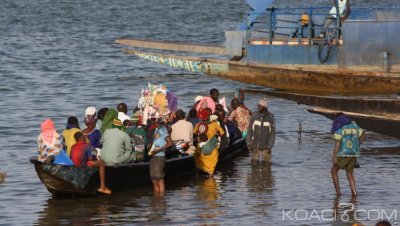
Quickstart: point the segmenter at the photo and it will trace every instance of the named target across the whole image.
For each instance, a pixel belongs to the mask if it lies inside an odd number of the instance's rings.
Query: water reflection
[[[334,221],[331,226],[356,225],[363,225],[363,224],[357,221],[356,218],[355,213],[357,208],[356,203],[357,205],[357,197],[352,195],[350,199],[345,199],[340,197],[336,197],[333,202],[333,206],[332,211],[334,214]]]
[[[215,177],[205,179],[201,181],[199,181],[197,192],[197,196],[199,201],[203,202],[203,204],[205,204],[204,208],[201,208],[200,213],[199,211],[198,217],[202,219],[211,219],[215,218],[220,215],[221,215],[221,213],[218,209],[218,205],[217,201],[219,200],[220,191],[216,176],[213,176]]]
[[[38,225],[56,225],[63,224],[78,225],[83,225],[91,221],[90,217],[97,213],[95,208],[91,209],[87,209],[87,203],[82,200],[68,199],[59,199],[49,198],[37,222]]]
[[[247,178],[247,182],[249,189],[250,192],[260,193],[265,191],[272,192],[272,190],[274,179],[273,177],[271,168],[272,164],[263,162],[253,162],[251,165],[251,171]]]
[[[159,193],[155,192],[152,197],[149,204],[150,210],[150,212],[148,216],[148,221],[153,222],[161,222],[166,221],[167,206],[165,197],[164,193]]]
[[[110,223],[109,220],[108,216],[112,213],[111,212],[108,205],[104,204],[101,204],[97,207],[96,212],[97,216],[93,218],[92,217],[92,222],[97,222],[97,224],[101,224],[102,225]]]
[[[102,196],[88,197],[64,198],[49,198],[45,204],[43,209],[40,213],[36,225],[58,225],[62,224],[71,225],[77,225],[77,226],[90,224],[103,225],[118,222],[134,222],[137,215],[142,216],[144,214],[137,211],[132,211],[137,207],[134,197],[129,191],[115,194],[111,197]],[[160,206],[155,203],[150,207],[157,208]]]

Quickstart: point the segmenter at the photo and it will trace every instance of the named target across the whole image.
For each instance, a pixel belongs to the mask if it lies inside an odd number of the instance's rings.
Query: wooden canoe
[[[382,117],[371,115],[357,113],[351,112],[342,112],[351,118],[350,119],[354,121],[361,127],[367,130],[394,137],[400,138],[400,119],[396,118],[388,117]],[[309,112],[321,115],[333,120],[335,118],[335,114],[339,112],[337,111],[328,109],[320,108],[316,108],[312,109],[308,109]]]
[[[46,187],[49,192],[54,196],[71,196],[95,195],[100,184],[99,179],[98,172],[92,174],[90,180],[84,188],[79,188],[69,181],[53,175],[44,170],[47,164],[38,161],[36,157],[31,157],[30,162],[34,164],[37,173],[41,181]],[[124,189],[146,184],[150,184],[149,166],[149,162],[141,162],[137,163],[127,164],[106,167],[106,185],[113,191]],[[193,173],[195,169],[195,162],[193,156],[186,156],[168,159],[165,166],[166,179]],[[222,151],[220,155],[219,163],[230,159],[247,150],[245,139],[240,139]],[[72,168],[78,169],[73,166],[58,166],[63,170],[67,171]],[[87,170],[87,168],[83,168],[80,170]]]
[[[254,93],[258,93],[274,97],[286,99],[300,104],[327,109],[334,111],[340,111],[351,112],[366,115],[373,115],[376,117],[382,117],[400,120],[400,99],[397,95],[372,97],[362,97],[326,96],[305,94],[282,91],[259,89],[244,89],[245,92]]]

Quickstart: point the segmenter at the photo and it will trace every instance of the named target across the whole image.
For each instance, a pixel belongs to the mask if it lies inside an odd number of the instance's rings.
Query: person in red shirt
[[[86,136],[83,135],[82,132],[76,132],[74,135],[76,142],[72,147],[71,150],[71,160],[73,161],[74,165],[75,166],[80,167],[84,166],[93,167],[99,167],[100,187],[97,191],[101,193],[107,194],[111,194],[112,193],[110,189],[105,186],[105,165],[103,161],[101,160],[96,160],[92,153],[93,147],[89,144],[86,143]]]

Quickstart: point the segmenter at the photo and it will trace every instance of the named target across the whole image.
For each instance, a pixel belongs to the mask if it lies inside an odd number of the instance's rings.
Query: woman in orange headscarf
[[[58,155],[62,149],[63,147],[63,141],[62,136],[57,133],[55,129],[54,122],[50,119],[45,119],[41,124],[41,132],[39,136],[37,141],[38,145],[38,154],[39,152],[38,160],[42,162],[52,163],[52,157]]]

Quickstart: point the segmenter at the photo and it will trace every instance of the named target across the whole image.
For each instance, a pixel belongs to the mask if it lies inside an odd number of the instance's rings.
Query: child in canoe
[[[94,167],[98,167],[99,169],[100,183],[100,187],[97,191],[101,193],[107,194],[111,194],[112,193],[110,189],[106,187],[105,182],[105,165],[103,161],[101,160],[95,160],[94,154],[92,153],[93,147],[89,144],[86,143],[86,136],[83,135],[82,132],[76,132],[74,136],[76,143],[72,146],[71,151],[71,159],[73,162],[75,166],[79,167],[83,166]]]

